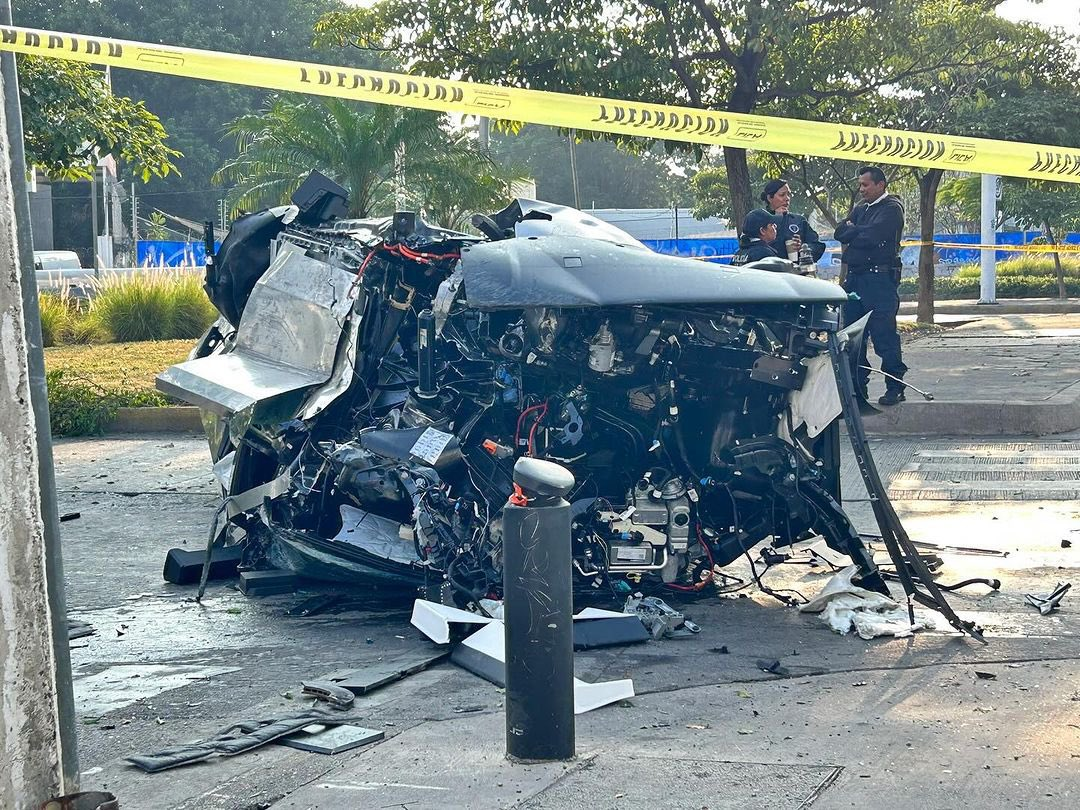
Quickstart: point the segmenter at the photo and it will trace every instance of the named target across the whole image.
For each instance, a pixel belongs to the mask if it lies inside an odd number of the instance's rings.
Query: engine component
[[[577,408],[572,401],[567,400],[561,410],[560,417],[565,420],[558,439],[561,443],[575,446],[582,440],[584,422]]]
[[[435,342],[436,336],[435,317],[431,309],[425,309],[417,317],[417,329],[418,377],[417,394],[420,398],[429,400],[438,396],[439,391],[435,378]]]
[[[687,637],[700,632],[700,627],[658,597],[644,596],[639,592],[628,598],[624,606],[624,613],[636,614],[654,639]]]
[[[609,373],[614,366],[616,347],[615,338],[609,327],[609,322],[605,320],[591,339],[589,346],[589,352],[588,367],[594,371],[601,373]]]
[[[518,323],[509,327],[499,340],[498,347],[500,352],[504,357],[515,360],[520,360],[524,353],[525,345],[524,323]]]

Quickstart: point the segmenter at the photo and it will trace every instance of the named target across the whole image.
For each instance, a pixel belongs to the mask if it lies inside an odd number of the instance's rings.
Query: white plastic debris
[[[440,644],[451,643],[451,626],[459,624],[461,633],[467,636],[454,649],[451,661],[499,686],[505,686],[505,629],[502,620],[502,602],[493,600],[482,600],[482,605],[494,618],[485,617],[471,612],[417,598],[414,603],[411,623],[433,641]],[[633,681],[629,679],[590,683],[574,678],[574,700],[575,714],[581,714],[611,703],[634,697]],[[594,608],[586,608],[574,616],[574,620],[624,618],[626,614]]]
[[[505,627],[501,621],[493,620],[486,626],[471,635],[459,644],[451,658],[452,662],[500,686],[505,686]],[[632,680],[628,679],[589,683],[575,677],[573,681],[574,689],[574,714],[581,714],[612,703],[634,697],[635,693]]]
[[[450,630],[452,624],[471,625],[485,625],[493,620],[471,612],[417,598],[414,602],[411,624],[422,632],[435,643],[447,645],[450,641]]]

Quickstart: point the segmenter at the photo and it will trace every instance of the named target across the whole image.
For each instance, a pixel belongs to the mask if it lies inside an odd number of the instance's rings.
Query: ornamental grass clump
[[[42,345],[47,348],[64,342],[73,316],[64,294],[49,291],[39,293],[38,299],[42,337]]]
[[[202,278],[199,274],[188,272],[179,272],[169,290],[171,313],[171,328],[170,339],[195,339],[201,337],[218,316],[218,312],[208,298],[202,286]]]
[[[124,274],[110,272],[92,282],[92,303],[88,317],[109,333],[115,341],[125,342],[168,339],[172,330],[172,300],[170,289],[174,281],[172,272],[163,269]]]

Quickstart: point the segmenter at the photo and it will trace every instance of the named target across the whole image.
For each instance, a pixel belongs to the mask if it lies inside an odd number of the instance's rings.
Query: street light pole
[[[996,249],[987,245],[995,246],[996,240],[995,231],[997,200],[996,201],[998,176],[983,174],[981,178],[981,241],[984,246],[980,252],[981,259],[980,304],[996,304]]]
[[[576,130],[572,129],[569,132],[569,147],[571,175],[575,208],[581,209],[576,155]]]

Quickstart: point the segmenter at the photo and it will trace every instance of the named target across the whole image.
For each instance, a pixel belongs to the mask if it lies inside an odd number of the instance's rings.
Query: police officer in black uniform
[[[781,217],[774,215],[763,209],[754,209],[747,214],[742,226],[739,242],[739,249],[733,258],[731,264],[738,266],[779,255],[770,244],[777,239],[777,229],[781,221]]]
[[[904,210],[899,198],[886,192],[886,177],[879,167],[867,166],[858,169],[859,192],[863,200],[835,230],[835,238],[847,247],[845,254],[847,273],[844,290],[857,295],[858,299],[849,301],[844,308],[844,322],[849,325],[871,312],[866,332],[881,360],[881,370],[886,373],[886,392],[877,402],[885,406],[894,406],[905,399],[903,377],[908,368],[902,361],[900,338],[897,331],[896,316],[899,308],[900,244],[904,227]],[[865,338],[853,371],[861,404],[868,400],[867,344]]]
[[[787,181],[782,179],[773,179],[766,184],[760,196],[768,211],[781,217],[776,238],[770,245],[777,254],[783,258],[789,258],[786,242],[790,240],[794,242],[793,249],[797,254],[805,244],[808,248],[815,264],[820,260],[827,247],[805,217],[790,211],[790,205],[792,194]]]

